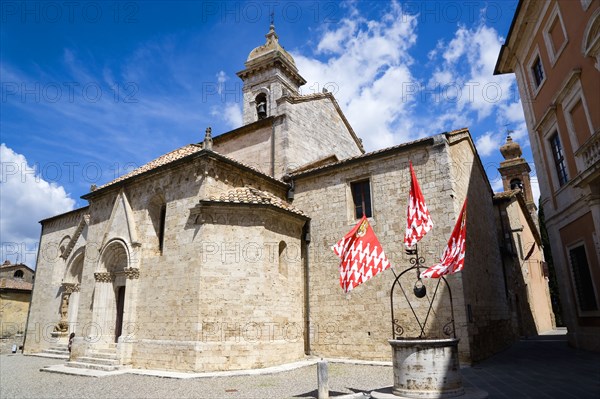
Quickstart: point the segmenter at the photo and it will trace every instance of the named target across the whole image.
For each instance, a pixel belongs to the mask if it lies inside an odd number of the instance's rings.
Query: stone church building
[[[339,284],[339,260],[330,249],[365,213],[397,273],[411,266],[402,246],[410,179],[408,164],[412,161],[435,226],[418,245],[429,266],[438,262],[464,200],[468,198],[467,252],[464,270],[447,278],[452,291],[455,327],[462,362],[480,360],[506,347],[519,336],[552,329],[552,318],[530,186],[518,167],[501,169],[508,182],[527,183],[506,188],[506,192],[494,195],[468,129],[452,131],[367,153],[331,93],[300,95],[299,88],[306,82],[271,26],[265,44],[252,50],[239,76],[243,82],[243,126],[213,138],[209,127],[203,142],[178,148],[82,196],[90,205],[43,221],[33,296],[24,353],[38,353],[66,340],[74,332],[69,366],[110,368],[125,367],[203,372],[266,367],[301,360],[309,356],[390,361],[390,288],[395,276],[389,269],[345,295]],[[446,324],[451,316],[448,294],[442,288],[433,308],[433,326]],[[407,303],[396,301],[406,337],[414,333]],[[520,163],[520,150],[504,156],[513,163]],[[517,234],[524,250],[518,252]]]

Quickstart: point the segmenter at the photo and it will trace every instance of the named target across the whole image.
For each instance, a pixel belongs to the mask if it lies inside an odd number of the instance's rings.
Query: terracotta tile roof
[[[309,218],[305,213],[278,197],[268,192],[262,191],[252,187],[248,186],[241,188],[236,188],[228,191],[217,196],[211,196],[207,202],[224,203],[255,204],[270,205],[307,218]]]
[[[493,194],[493,199],[496,200],[504,200],[516,197],[517,194],[521,192],[521,190],[517,189],[513,190],[510,190]]]
[[[140,167],[135,169],[130,172],[119,177],[97,188],[99,189],[104,188],[119,182],[123,181],[146,172],[175,161],[202,150],[202,145],[198,144],[189,144],[161,156],[147,163]]]
[[[346,158],[343,159],[337,162],[329,163],[324,165],[309,169],[290,173],[291,177],[295,177],[314,172],[324,169],[349,163],[381,154],[388,152],[392,152],[409,146],[423,142],[432,140],[434,136],[430,136],[394,146],[388,147],[370,152]]]
[[[7,289],[24,290],[31,291],[33,286],[33,284],[25,281],[23,280],[17,279],[1,278],[0,281],[0,289]]]
[[[102,189],[131,178],[169,164],[185,157],[204,150],[202,144],[189,144],[159,157],[130,172],[119,177],[97,188],[96,190]],[[281,180],[272,178],[256,168],[215,151],[209,150],[218,156],[227,160],[232,163],[236,164],[268,178],[274,180],[281,182]]]

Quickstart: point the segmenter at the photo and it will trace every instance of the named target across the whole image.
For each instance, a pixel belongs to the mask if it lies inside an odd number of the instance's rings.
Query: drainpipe
[[[275,121],[273,118],[272,122],[271,143],[271,177],[275,178]]]
[[[310,221],[307,221],[302,232],[302,240],[304,248],[304,272],[304,282],[305,318],[304,322],[305,338],[305,355],[311,355],[312,351],[311,349],[310,330],[310,298],[309,291],[310,287],[309,280],[309,246],[311,241],[310,232]]]

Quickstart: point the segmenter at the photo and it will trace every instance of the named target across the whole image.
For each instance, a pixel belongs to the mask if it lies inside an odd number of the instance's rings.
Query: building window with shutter
[[[581,245],[569,249],[569,256],[578,305],[581,311],[598,311],[598,303],[595,294],[586,254],[585,245]]]
[[[369,179],[365,179],[367,180],[363,180],[350,183],[353,200],[354,210],[354,217],[357,219],[362,218],[364,214],[367,217],[372,217],[372,211],[370,189],[370,183]]]
[[[559,136],[556,131],[552,136],[550,140],[551,147],[554,161],[559,183],[561,187],[567,183],[568,179],[567,171],[566,167],[566,163],[562,146]]]

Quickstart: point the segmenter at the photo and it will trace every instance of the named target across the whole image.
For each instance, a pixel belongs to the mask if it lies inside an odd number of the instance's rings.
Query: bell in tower
[[[264,119],[268,116],[267,113],[267,104],[266,95],[262,93],[257,96],[255,101],[257,114],[259,120]]]
[[[268,117],[278,115],[277,101],[282,97],[288,95],[292,96],[299,95],[299,87],[305,84],[306,80],[299,74],[293,58],[280,44],[272,20],[269,32],[265,35],[266,43],[253,49],[245,62],[245,69],[237,73],[244,83],[243,90],[243,125],[249,124]]]

